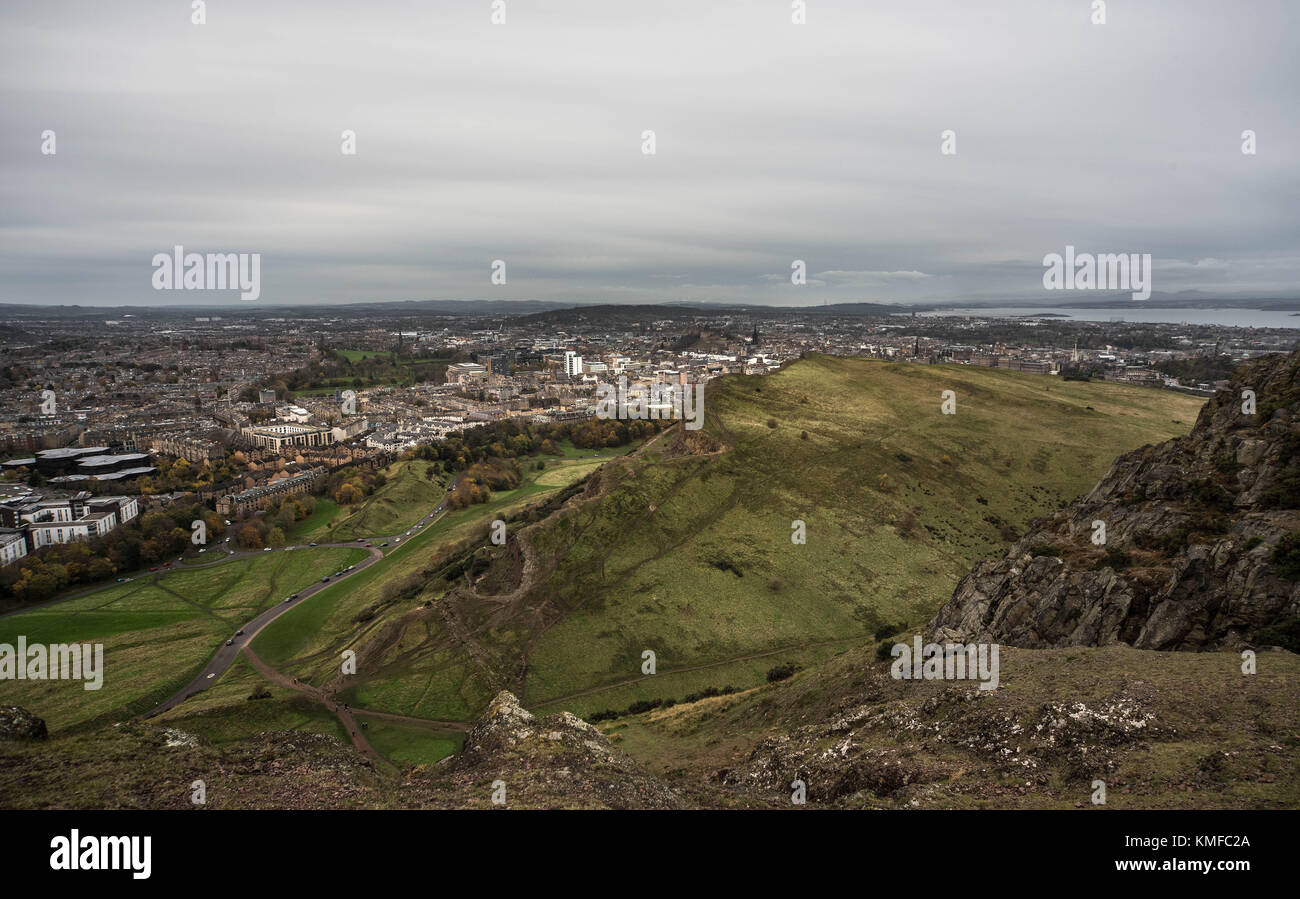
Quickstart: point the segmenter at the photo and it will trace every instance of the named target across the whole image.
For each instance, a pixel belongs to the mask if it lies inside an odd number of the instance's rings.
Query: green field
[[[0,620],[0,642],[14,644],[20,634],[30,643],[103,643],[105,676],[100,690],[85,690],[79,681],[5,681],[4,700],[37,710],[52,731],[104,718],[124,717],[146,711],[192,679],[226,638],[264,609],[319,579],[322,571],[331,572],[364,559],[367,553],[361,549],[320,547],[233,560],[204,568],[177,570],[155,580],[143,578]]]
[[[463,734],[365,715],[356,715],[356,721],[366,723],[365,734],[367,739],[375,749],[391,762],[399,766],[431,764],[458,752],[463,742]]]

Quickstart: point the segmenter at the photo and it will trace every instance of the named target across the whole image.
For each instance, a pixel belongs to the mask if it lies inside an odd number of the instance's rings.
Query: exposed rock
[[[467,735],[462,752],[446,763],[445,774],[460,795],[456,804],[491,806],[492,783],[505,782],[505,807],[541,805],[580,808],[680,808],[689,805],[672,790],[612,748],[607,737],[596,728],[567,711],[539,719],[521,706],[514,695],[502,690]]]
[[[1300,589],[1293,566],[1278,565],[1275,558],[1279,544],[1300,527],[1300,354],[1266,357],[1240,367],[1230,387],[1206,402],[1190,435],[1121,455],[1089,494],[1048,519],[1037,520],[1002,560],[981,562],[961,583],[932,623],[937,642],[996,642],[1033,648],[1123,642],[1139,648],[1174,650],[1236,648],[1250,643],[1259,629],[1300,615]],[[1256,392],[1257,413],[1243,413],[1243,390]],[[1094,521],[1105,523],[1105,545],[1093,544]]]
[[[11,705],[0,706],[0,739],[13,740],[45,740],[48,735],[44,720],[33,715],[22,707]]]

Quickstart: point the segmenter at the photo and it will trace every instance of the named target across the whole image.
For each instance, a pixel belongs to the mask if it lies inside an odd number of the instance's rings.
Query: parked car
[[[265,552],[269,552],[273,550],[272,549],[271,547],[265,547],[263,551]]]
[[[117,583],[123,583],[125,582],[125,578],[118,577],[116,580]]]
[[[152,567],[148,570],[151,572],[156,572],[159,570],[158,567]]]

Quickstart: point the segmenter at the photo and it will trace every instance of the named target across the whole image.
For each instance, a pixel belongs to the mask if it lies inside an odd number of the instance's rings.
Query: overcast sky
[[[506,24],[491,25],[492,0],[208,0],[206,25],[192,25],[189,0],[41,1],[0,6],[0,302],[175,305],[238,301],[237,293],[153,291],[151,258],[180,244],[190,251],[261,253],[261,304],[420,299],[539,299],[584,302],[737,301],[801,305],[827,302],[1042,298],[1043,256],[1073,244],[1079,251],[1153,254],[1155,290],[1271,296],[1300,295],[1300,60],[1296,51],[1300,3],[1111,0],[1104,25],[1092,25],[1092,0],[1028,0],[1024,2],[807,0],[807,25],[792,25],[789,0],[505,0]],[[791,261],[806,261],[809,284],[790,285]],[[1257,132],[1257,154],[1241,153],[1243,130]],[[505,260],[507,284],[490,283],[494,259]],[[340,152],[344,129],[356,132],[356,156]],[[956,132],[956,155],[940,153],[943,131]],[[56,155],[41,153],[45,130],[56,132]],[[644,130],[655,131],[656,154],[642,153]]]

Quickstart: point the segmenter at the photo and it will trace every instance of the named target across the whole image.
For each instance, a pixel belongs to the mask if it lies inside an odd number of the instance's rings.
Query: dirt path
[[[282,674],[269,666],[259,658],[250,645],[245,645],[242,651],[259,674],[276,684],[307,696],[322,704],[338,718],[351,738],[355,747],[368,757],[377,762],[385,762],[383,758],[366,739],[354,718],[351,710],[340,704],[323,690]]]

